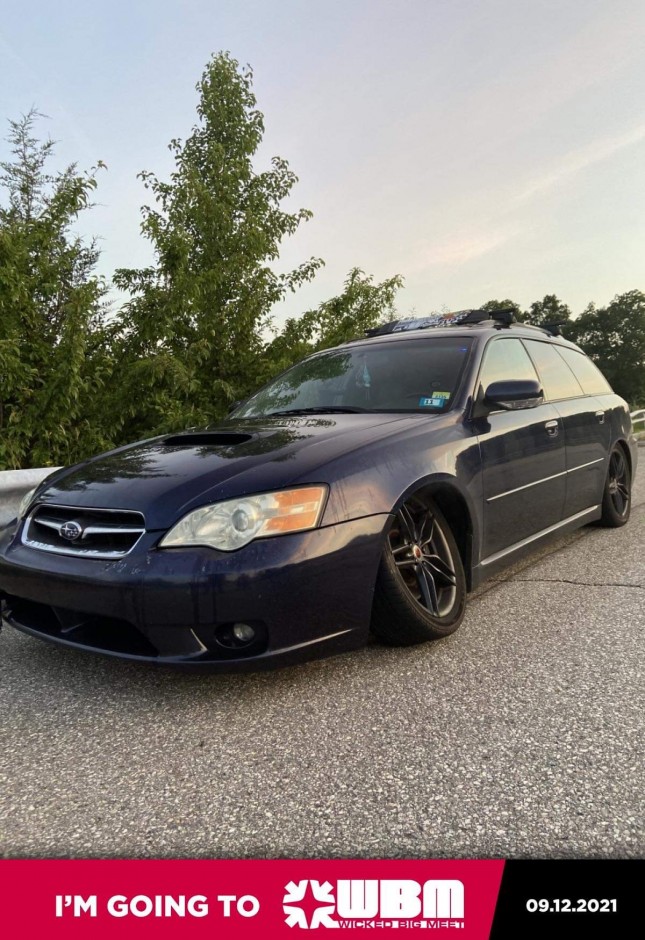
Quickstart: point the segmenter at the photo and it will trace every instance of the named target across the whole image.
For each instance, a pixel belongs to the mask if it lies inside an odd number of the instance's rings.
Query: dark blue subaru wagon
[[[388,644],[412,644],[452,634],[462,621],[467,594],[483,580],[558,535],[591,522],[617,527],[629,520],[631,480],[638,460],[628,408],[582,351],[552,330],[514,324],[508,314],[473,311],[457,315],[391,323],[359,340],[310,356],[269,383],[215,427],[166,435],[118,449],[52,474],[24,500],[17,519],[0,532],[0,592],[5,623],[60,645],[150,662],[251,670],[339,652],[364,644],[371,632]]]

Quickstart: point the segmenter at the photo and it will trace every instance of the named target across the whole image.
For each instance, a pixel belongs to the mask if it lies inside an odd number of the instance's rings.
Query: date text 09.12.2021
[[[573,900],[566,898],[542,899],[529,899],[526,903],[526,908],[529,913],[615,913],[617,909],[617,899],[581,899]]]

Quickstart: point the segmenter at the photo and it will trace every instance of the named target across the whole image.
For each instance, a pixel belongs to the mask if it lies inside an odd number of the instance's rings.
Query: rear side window
[[[534,367],[524,347],[519,339],[503,339],[491,342],[486,349],[481,376],[481,383],[485,391],[491,383],[499,381],[514,380],[528,380],[539,381]]]
[[[583,395],[583,389],[572,371],[553,346],[548,343],[531,340],[524,340],[526,347],[538,371],[546,397],[552,401],[577,397]]]
[[[612,394],[612,390],[609,384],[595,364],[584,354],[573,349],[557,346],[557,351],[569,366],[582,387],[585,394],[594,395]]]

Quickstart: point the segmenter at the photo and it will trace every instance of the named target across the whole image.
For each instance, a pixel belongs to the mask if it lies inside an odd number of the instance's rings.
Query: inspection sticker
[[[450,393],[446,392],[434,391],[431,397],[421,397],[419,400],[419,407],[429,407],[442,408],[446,404],[450,397]]]

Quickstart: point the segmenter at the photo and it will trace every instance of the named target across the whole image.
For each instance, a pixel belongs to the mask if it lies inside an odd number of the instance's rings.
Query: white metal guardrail
[[[0,471],[0,527],[13,519],[23,496],[31,489],[40,483],[44,478],[59,468],[53,467],[11,471]]]
[[[631,413],[632,424],[634,428],[636,434],[640,434],[641,432],[645,432],[645,409],[640,409]]]

